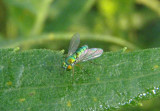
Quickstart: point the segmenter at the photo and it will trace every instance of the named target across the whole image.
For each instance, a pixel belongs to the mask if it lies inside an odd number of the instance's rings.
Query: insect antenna
[[[74,80],[74,65],[72,68],[72,83]]]

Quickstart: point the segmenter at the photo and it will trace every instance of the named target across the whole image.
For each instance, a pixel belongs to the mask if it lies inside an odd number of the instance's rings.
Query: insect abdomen
[[[83,46],[78,49],[77,50],[75,53],[76,54],[76,58],[78,58],[87,48],[88,50],[88,46],[86,45]]]
[[[83,46],[77,49],[75,53],[67,58],[66,61],[67,64],[73,64],[80,55],[87,49],[88,49],[88,46],[86,45]]]

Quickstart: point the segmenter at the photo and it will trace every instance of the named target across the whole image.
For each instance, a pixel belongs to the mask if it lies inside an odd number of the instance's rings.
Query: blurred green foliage
[[[32,45],[39,45],[35,48],[45,48],[58,49],[62,48],[60,44],[53,44],[56,46],[52,47],[52,42],[49,47],[47,41],[41,44],[37,43],[37,40],[32,40],[35,36],[40,39],[42,34],[50,35],[51,33],[55,34],[59,33],[63,35],[69,34],[73,34],[78,31],[80,34],[84,34],[86,39],[89,37],[87,35],[93,36],[96,34],[101,34],[101,41],[108,36],[121,39],[128,42],[122,43],[119,40],[113,39],[120,42],[118,44],[110,41],[106,41],[107,47],[109,47],[105,50],[117,50],[122,48],[122,44],[132,50],[139,48],[159,47],[160,33],[160,4],[159,0],[118,0],[83,0],[79,1],[71,0],[64,1],[54,0],[0,0],[0,44],[4,43],[4,41],[6,45],[9,42],[13,47],[20,38],[22,42],[21,47],[25,49],[32,48]],[[33,44],[27,43],[28,47],[22,45],[26,40],[26,38],[31,40]],[[135,47],[129,48],[128,43]],[[0,45],[1,49],[6,46]],[[67,44],[63,48],[68,47]],[[62,42],[64,37],[59,37],[62,38]],[[49,38],[48,41],[51,41]],[[54,43],[54,39],[52,40]]]
[[[67,50],[69,41],[72,35],[76,32],[80,32],[82,42],[81,43],[82,45],[87,43],[91,47],[102,47],[105,51],[112,50],[114,51],[126,46],[131,50],[139,49],[143,48],[160,47],[160,0],[82,0],[78,1],[72,0],[0,0],[0,48],[13,48],[19,46],[23,49],[42,48],[47,48],[57,50],[63,49]]]

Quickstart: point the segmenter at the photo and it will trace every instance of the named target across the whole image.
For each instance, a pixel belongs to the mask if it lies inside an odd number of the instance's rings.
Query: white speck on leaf
[[[20,80],[23,74],[24,70],[24,66],[22,65],[20,68],[20,69],[17,79],[16,87],[19,87],[21,84]]]
[[[0,71],[3,70],[4,66],[0,66]]]

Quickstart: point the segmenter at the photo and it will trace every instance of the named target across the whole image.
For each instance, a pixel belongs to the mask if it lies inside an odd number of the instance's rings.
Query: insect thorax
[[[69,65],[72,65],[76,60],[77,59],[72,56],[68,56],[70,57],[67,57],[65,62]]]

